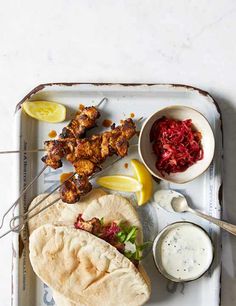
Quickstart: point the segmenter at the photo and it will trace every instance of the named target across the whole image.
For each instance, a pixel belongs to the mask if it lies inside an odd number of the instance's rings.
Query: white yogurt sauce
[[[213,249],[211,241],[206,232],[199,227],[189,223],[175,223],[165,230],[159,238],[155,246],[154,254],[156,262],[162,274],[175,281],[186,281],[196,279],[202,275],[208,269],[211,264],[213,256]]]
[[[179,193],[173,190],[159,190],[154,193],[154,201],[161,207],[165,210],[169,212],[175,212],[172,206],[173,201],[181,200],[185,200],[185,198]]]

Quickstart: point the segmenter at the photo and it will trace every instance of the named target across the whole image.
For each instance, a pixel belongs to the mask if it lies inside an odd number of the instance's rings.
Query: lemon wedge
[[[139,181],[132,177],[123,175],[115,175],[113,176],[107,176],[101,177],[96,180],[97,184],[108,189],[119,191],[128,192],[137,192],[141,190],[142,189],[142,185]]]
[[[143,186],[141,190],[137,192],[136,193],[138,204],[138,205],[142,205],[148,202],[152,196],[153,192],[153,183],[151,174],[149,172],[144,165],[144,164],[139,161],[135,159],[133,159],[132,161],[131,159],[131,164],[134,170],[135,174],[135,176],[137,179],[142,185]]]
[[[41,121],[44,121],[52,123],[56,123],[64,121],[66,116],[66,109],[64,105],[55,102],[43,101],[33,101],[31,102],[27,101],[23,103],[22,107],[25,112],[26,113],[30,116]]]

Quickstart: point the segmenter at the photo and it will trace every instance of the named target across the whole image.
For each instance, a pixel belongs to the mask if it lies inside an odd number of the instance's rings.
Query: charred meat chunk
[[[88,179],[88,177],[84,176],[81,177],[68,179],[68,180],[64,182],[60,189],[60,194],[62,201],[67,203],[72,204],[79,201],[80,197],[90,192],[92,188],[92,186]]]

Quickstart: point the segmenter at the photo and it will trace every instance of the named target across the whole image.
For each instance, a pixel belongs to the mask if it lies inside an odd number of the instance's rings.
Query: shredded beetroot
[[[103,227],[102,232],[100,235],[101,238],[106,240],[106,239],[110,240],[115,238],[118,232],[120,232],[121,229],[120,228],[115,222],[112,222],[112,223],[108,225]]]
[[[153,124],[150,135],[150,141],[153,142],[153,149],[157,157],[156,167],[162,174],[162,175],[171,173],[182,172],[203,158],[203,150],[201,146],[201,133],[194,130],[191,119],[189,119],[182,121],[162,117]]]

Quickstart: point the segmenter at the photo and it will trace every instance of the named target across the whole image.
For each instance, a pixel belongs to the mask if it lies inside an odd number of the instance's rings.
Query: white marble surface
[[[1,132],[0,149],[13,149],[13,137],[12,124],[15,105],[27,92],[40,83],[61,81],[136,82],[165,82],[189,84],[209,91],[218,101],[223,114],[225,135],[224,150],[225,165],[224,190],[225,194],[224,217],[236,224],[236,164],[235,160],[236,144],[236,85],[235,81],[236,61],[236,2],[232,0],[178,0],[160,1],[124,0],[115,1],[107,0],[58,0],[24,1],[16,0],[14,1],[2,1],[0,8],[0,106],[0,126]],[[236,305],[236,238],[223,232],[223,249],[222,306]],[[0,241],[0,305],[6,306],[10,305],[11,280],[11,236]],[[2,213],[14,199],[11,194],[15,173],[11,166],[12,156],[0,156],[0,186],[1,198],[0,213]]]

